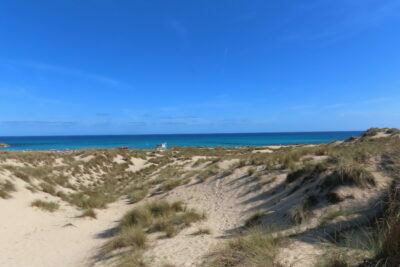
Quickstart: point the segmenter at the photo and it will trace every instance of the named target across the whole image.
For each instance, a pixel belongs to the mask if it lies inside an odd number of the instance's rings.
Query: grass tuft
[[[262,225],[263,221],[262,219],[264,215],[262,211],[257,211],[248,218],[245,223],[244,227],[246,228],[255,227],[253,226],[258,226]]]
[[[31,203],[31,206],[36,207],[42,210],[50,212],[53,212],[59,209],[59,204],[55,202],[49,201],[36,200]]]
[[[86,209],[88,210],[84,210],[81,215],[79,215],[80,218],[87,217],[89,217],[95,219],[97,218],[97,216],[96,212],[92,209]]]
[[[273,236],[272,233],[256,227],[238,237],[231,240],[224,246],[211,255],[209,266],[215,267],[236,266],[259,266],[272,267],[281,266],[276,262],[276,258],[279,246],[282,238]]]
[[[371,186],[376,186],[375,180],[372,174],[367,170],[361,166],[357,164],[353,163],[347,163],[343,164],[341,163],[335,168],[331,174],[326,177],[324,182],[321,184],[321,188],[331,190],[341,185],[357,186],[361,188],[367,188]]]
[[[200,228],[195,232],[194,231],[193,235],[209,235],[211,234],[211,230],[208,228]]]
[[[129,227],[125,227],[121,229],[119,233],[115,236],[102,248],[102,252],[106,254],[111,252],[117,249],[128,247],[137,248],[143,248],[145,247],[147,242],[147,238],[146,234],[141,227],[135,226],[131,226]]]
[[[135,188],[129,189],[127,194],[128,198],[132,204],[140,201],[146,197],[148,193],[148,188],[146,187],[139,187]]]
[[[0,198],[6,199],[11,198],[10,192],[11,193],[16,191],[15,185],[11,182],[8,180],[4,181],[6,182],[0,183]]]

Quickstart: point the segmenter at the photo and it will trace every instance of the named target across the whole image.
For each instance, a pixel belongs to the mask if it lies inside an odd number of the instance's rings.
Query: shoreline
[[[317,145],[320,144],[326,144],[337,141],[346,140],[352,136],[359,136],[362,132],[315,132],[313,133],[291,133],[241,134],[224,134],[174,135],[120,136],[85,136],[65,137],[63,138],[54,136],[50,137],[26,137],[0,138],[0,142],[10,144],[9,148],[0,148],[2,150],[12,151],[27,150],[41,151],[55,150],[59,151],[91,149],[114,149],[120,147],[126,147],[130,149],[141,149],[148,150],[155,149],[158,144],[167,143],[167,147],[213,148],[217,147],[230,148],[260,147],[269,146]]]
[[[147,149],[141,148],[132,148],[122,149],[119,147],[107,148],[109,147],[102,148],[98,147],[94,148],[70,149],[43,149],[45,150],[35,149],[18,150],[8,149],[13,146],[4,147],[0,147],[0,151],[9,152],[36,152],[59,153],[64,153],[71,152],[71,153],[75,152],[93,150],[113,150],[148,151],[163,151],[170,150],[175,148],[184,149],[190,148],[191,149],[215,149],[219,148],[228,149],[241,149],[254,148],[257,152],[257,149],[261,150],[262,149],[274,149],[272,150],[279,149],[285,147],[296,147],[303,146],[310,147],[319,145],[324,144],[329,144],[339,142],[344,142],[344,140],[339,140],[326,143],[307,143],[285,144],[263,145],[236,146],[232,147],[217,146],[213,147],[193,146],[173,146],[164,150],[159,150],[156,148],[151,148]]]

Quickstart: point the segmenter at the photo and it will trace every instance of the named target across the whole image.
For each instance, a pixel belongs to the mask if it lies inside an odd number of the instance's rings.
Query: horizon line
[[[227,135],[232,134],[230,135],[237,134],[276,134],[299,133],[327,133],[350,132],[363,132],[367,130],[339,130],[337,131],[290,131],[268,132],[227,132],[205,133],[165,133],[143,134],[85,134],[63,135],[16,135],[0,136],[0,138],[27,137],[82,137],[89,136],[87,137],[94,136],[147,136],[170,135],[222,135],[226,134]]]

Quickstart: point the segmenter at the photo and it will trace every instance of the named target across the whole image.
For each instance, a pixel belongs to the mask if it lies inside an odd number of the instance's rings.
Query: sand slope
[[[19,192],[15,193],[13,199],[5,200],[0,200],[0,210],[1,214],[0,227],[0,235],[3,242],[0,242],[0,266],[88,266],[99,247],[104,243],[105,239],[98,236],[102,233],[115,226],[117,221],[129,208],[124,201],[119,201],[109,205],[109,209],[97,211],[97,219],[81,218],[76,218],[79,213],[77,210],[66,205],[62,205],[61,209],[53,213],[45,212],[29,206],[30,201],[37,198],[46,199],[51,199],[51,196],[47,196],[36,194],[33,195],[28,191],[23,188],[18,188]]]

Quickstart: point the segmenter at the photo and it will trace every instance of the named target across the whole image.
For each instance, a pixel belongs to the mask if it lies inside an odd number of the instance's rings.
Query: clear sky
[[[374,126],[400,127],[400,0],[297,0],[204,0],[200,1],[176,0],[24,0],[2,1],[0,12],[0,135],[106,134],[249,132],[360,130]]]

